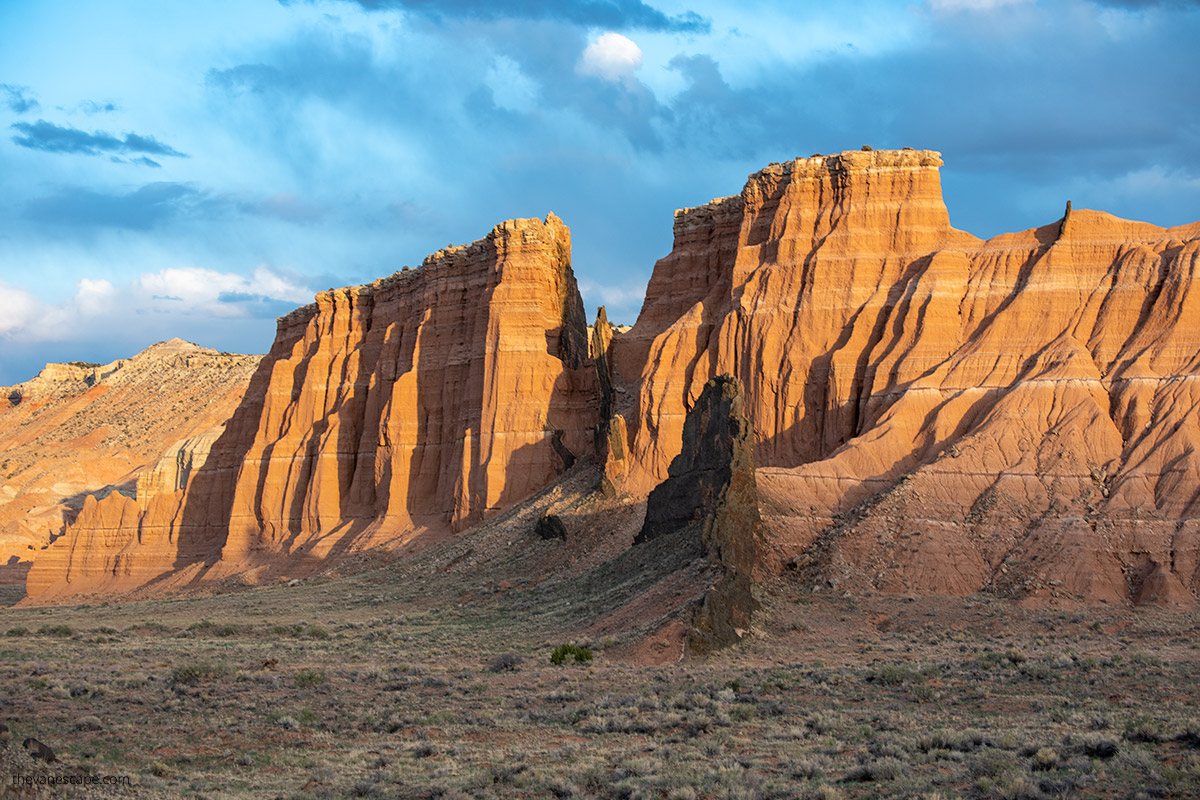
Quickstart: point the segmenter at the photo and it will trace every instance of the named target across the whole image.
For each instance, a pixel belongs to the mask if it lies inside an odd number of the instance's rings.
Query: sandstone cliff
[[[722,528],[754,541],[752,568],[759,577],[789,573],[812,589],[957,594],[988,590],[1038,603],[1110,602],[1191,605],[1200,587],[1200,297],[1200,223],[1167,229],[1078,208],[1038,229],[982,240],[953,228],[941,196],[938,152],[904,150],[840,153],[772,165],[750,177],[741,194],[675,213],[675,249],[656,264],[636,326],[619,332],[600,317],[589,334],[569,264],[569,233],[557,218],[505,222],[479,243],[434,254],[422,267],[363,286],[331,291],[279,321],[277,341],[201,467],[182,449],[163,462],[151,497],[90,500],[76,524],[37,561],[29,586],[43,600],[153,585],[165,591],[203,577],[317,569],[349,549],[462,532],[531,495],[578,459],[597,458],[604,501],[635,508],[666,478],[685,444],[687,416],[712,378],[728,374],[737,382],[748,433],[761,521]],[[716,519],[720,506],[705,502],[685,508]]]
[[[49,364],[32,381],[0,389],[0,564],[7,564],[0,581],[23,582],[32,560],[77,516],[89,494],[133,493],[135,481],[175,443],[224,422],[238,404],[259,357],[225,354],[176,339],[151,346],[133,357],[106,364]]]
[[[754,423],[767,544],[760,571],[798,570],[815,586],[840,579],[856,590],[964,594],[988,588],[1042,602],[1189,602],[1200,586],[1200,464],[1197,460],[1200,353],[1200,294],[1196,293],[1200,224],[1168,230],[1077,208],[1066,221],[984,242],[951,227],[940,193],[937,152],[878,151],[809,158],[770,167],[750,177],[741,195],[676,213],[674,250],[655,267],[639,322],[612,344],[616,380],[631,387],[629,486],[645,492],[664,476],[677,447],[686,409],[713,375],[732,373],[745,388],[746,416]]]
[[[369,285],[321,292],[315,302],[280,319],[275,343],[255,374],[244,399],[202,464],[186,478],[186,487],[143,501],[114,496],[87,505],[68,534],[40,559],[29,576],[29,594],[43,600],[94,593],[129,591],[153,582],[166,589],[196,580],[264,570],[310,571],[349,549],[404,541],[419,533],[441,535],[470,526],[528,496],[593,448],[599,409],[596,369],[589,357],[586,321],[570,264],[570,233],[552,214],[545,219],[507,221],[470,246],[448,248],[427,258],[419,269],[403,271]]]

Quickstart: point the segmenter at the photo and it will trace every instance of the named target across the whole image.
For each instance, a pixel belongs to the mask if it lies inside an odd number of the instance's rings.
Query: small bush
[[[1031,766],[1036,771],[1044,771],[1052,769],[1057,765],[1059,758],[1058,752],[1051,748],[1041,748],[1033,755]]]
[[[892,781],[902,777],[906,774],[906,768],[903,762],[895,758],[887,757],[862,764],[848,771],[842,781],[847,782],[881,782]]]
[[[177,667],[172,672],[170,679],[171,685],[180,685],[193,686],[205,680],[218,680],[228,677],[230,673],[229,667],[225,664],[205,661],[199,661]]]
[[[1129,721],[1125,727],[1124,737],[1132,742],[1157,743],[1162,742],[1165,738],[1158,724],[1148,717],[1140,716]]]
[[[82,718],[76,722],[75,727],[76,731],[97,731],[102,730],[103,726],[98,717],[93,715],[89,715]]]
[[[551,663],[557,665],[562,665],[566,662],[572,659],[577,663],[584,663],[593,661],[593,654],[589,649],[575,645],[567,644],[557,646],[550,656]]]
[[[44,635],[62,637],[68,637],[72,635],[73,631],[68,625],[62,624],[56,625],[44,625],[39,628],[38,633]]]
[[[326,674],[322,672],[311,670],[303,670],[296,673],[293,678],[295,685],[299,688],[309,688],[319,686],[328,682],[328,678]]]
[[[16,626],[7,630],[6,635],[10,637],[18,637],[27,635],[29,632],[27,628],[20,626]]]
[[[1095,734],[1090,734],[1083,737],[1082,742],[1082,749],[1085,755],[1094,758],[1107,759],[1116,755],[1119,749],[1118,743],[1110,738]]]
[[[493,656],[487,663],[487,670],[494,673],[498,673],[518,670],[523,660],[521,656],[516,653],[509,652]]]

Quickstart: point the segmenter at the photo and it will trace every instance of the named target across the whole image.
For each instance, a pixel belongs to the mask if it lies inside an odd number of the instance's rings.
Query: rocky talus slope
[[[178,480],[177,470],[169,463],[158,463],[163,452],[171,449],[194,466],[204,460],[204,439],[211,440],[237,406],[260,356],[228,355],[176,339],[152,346],[132,357],[107,364],[49,364],[32,381],[0,389],[0,565],[0,581],[22,583],[33,560],[76,517],[89,496],[122,493],[150,498],[163,484]],[[152,473],[154,485],[138,485]]]
[[[176,589],[201,577],[304,573],[356,548],[457,535],[523,502],[577,461],[598,461],[596,492],[633,510],[612,519],[633,520],[685,446],[688,415],[716,376],[732,376],[746,433],[737,463],[753,462],[753,493],[741,469],[737,523],[723,528],[743,570],[761,579],[784,574],[812,589],[961,595],[983,590],[1043,603],[1193,603],[1200,584],[1200,223],[1168,229],[1079,208],[1041,228],[982,240],[952,227],[941,195],[938,152],[851,151],[775,164],[750,176],[741,194],[675,213],[675,248],[655,266],[636,326],[617,332],[601,316],[588,332],[570,268],[569,233],[557,218],[505,222],[479,243],[434,254],[420,269],[318,296],[317,303],[281,319],[275,344],[205,463],[178,489],[144,504],[116,494],[92,504],[34,566],[29,591],[41,602],[96,593]],[[699,515],[720,519],[719,480]],[[637,526],[610,537],[632,543]]]

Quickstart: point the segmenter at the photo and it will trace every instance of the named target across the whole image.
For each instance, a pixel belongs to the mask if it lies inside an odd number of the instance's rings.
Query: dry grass
[[[15,746],[28,735],[52,745],[63,761],[49,770],[129,775],[140,797],[286,797],[939,798],[1200,797],[1200,733],[1195,616],[1111,610],[1085,613],[1025,611],[987,598],[899,603],[893,598],[846,599],[796,595],[788,585],[773,586],[753,637],[707,662],[640,668],[613,660],[623,642],[576,640],[596,651],[593,663],[551,665],[553,648],[574,638],[580,616],[563,586],[468,597],[461,585],[404,592],[408,576],[391,569],[351,577],[197,599],[56,609],[8,609],[0,629],[27,633],[0,638],[0,691]]]

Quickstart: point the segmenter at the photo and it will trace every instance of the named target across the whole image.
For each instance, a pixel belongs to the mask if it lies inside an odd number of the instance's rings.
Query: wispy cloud
[[[37,110],[40,106],[37,100],[30,96],[28,87],[0,84],[0,91],[3,95],[5,105],[15,113],[22,114]]]
[[[101,103],[89,100],[80,102],[77,108],[84,113],[90,115],[105,113],[112,113],[118,111],[119,107],[112,101],[108,101]]]
[[[93,155],[124,155],[135,154],[186,158],[187,155],[159,141],[152,136],[145,136],[134,133],[127,133],[122,137],[99,131],[90,133],[70,126],[62,126],[40,119],[34,123],[18,122],[9,126],[18,133],[11,140],[22,147],[52,153]]]
[[[23,216],[28,220],[50,226],[73,228],[111,227],[132,230],[149,230],[179,216],[195,215],[197,211],[210,211],[222,202],[191,185],[171,182],[149,183],[131,192],[102,192],[79,186],[61,186],[55,193],[28,201]]]

